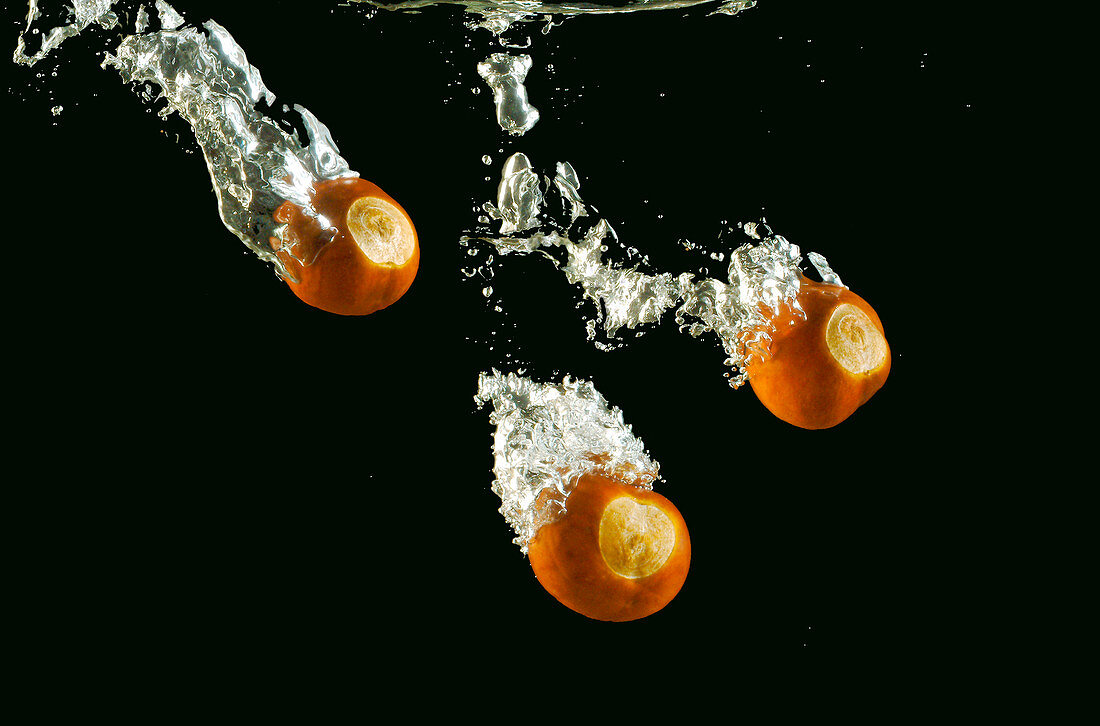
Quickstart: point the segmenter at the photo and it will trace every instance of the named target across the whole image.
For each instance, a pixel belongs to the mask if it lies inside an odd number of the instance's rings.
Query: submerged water
[[[290,122],[273,118],[276,98],[228,30],[211,19],[196,27],[163,0],[155,2],[155,20],[142,3],[130,19],[134,32],[125,31],[115,0],[76,0],[70,10],[45,13],[37,0],[31,0],[13,60],[31,66],[57,49],[66,40],[92,27],[117,34],[120,40],[103,62],[151,103],[162,103],[161,116],[176,113],[190,124],[204,156],[225,226],[281,275],[289,276],[273,249],[283,233],[271,213],[287,199],[309,210],[311,189],[317,181],[357,175],[343,159],[327,128],[304,107],[282,108],[283,114],[295,114],[306,137],[302,142]],[[785,306],[796,310],[803,257],[798,247],[757,222],[741,225],[747,241],[737,248],[711,252],[712,259],[729,262],[724,278],[648,269],[645,255],[621,242],[612,225],[581,199],[579,176],[568,162],[557,163],[553,174],[538,174],[525,153],[513,153],[504,163],[495,203],[484,203],[482,223],[498,222],[497,231],[462,237],[463,245],[488,244],[496,254],[483,263],[481,277],[492,277],[492,266],[511,256],[535,254],[550,261],[591,302],[593,312],[583,318],[589,339],[604,350],[623,345],[619,332],[655,324],[671,316],[681,330],[695,337],[713,333],[724,349],[731,386],[742,385],[752,358],[766,354],[775,312]],[[535,126],[540,115],[527,98],[522,81],[534,62],[530,56],[495,52],[476,69],[494,92],[498,125],[509,134],[520,136]],[[471,16],[527,19],[550,14],[569,16],[677,8],[705,4],[706,2],[634,2],[616,5],[521,2],[458,2]],[[842,284],[823,257],[811,252],[807,257],[824,281]],[[753,2],[715,3],[715,12],[734,13],[753,6]],[[410,10],[441,3],[415,2],[383,7]],[[34,36],[42,38],[37,51],[27,47]]]

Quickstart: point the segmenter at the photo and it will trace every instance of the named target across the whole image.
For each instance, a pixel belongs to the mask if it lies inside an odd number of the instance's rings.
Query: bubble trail
[[[757,222],[743,225],[744,232],[757,242],[742,245],[731,252],[726,279],[698,278],[692,273],[651,273],[603,259],[609,241],[619,239],[606,219],[593,217],[579,194],[580,180],[570,163],[558,163],[554,177],[537,175],[525,154],[515,154],[505,162],[495,205],[487,202],[482,209],[501,224],[496,237],[462,237],[463,244],[479,239],[489,243],[502,255],[539,253],[565,274],[567,281],[581,288],[584,298],[595,304],[596,316],[586,322],[589,340],[595,340],[597,326],[602,327],[607,338],[614,340],[619,331],[659,322],[673,308],[679,329],[696,338],[713,331],[723,347],[732,387],[743,385],[752,359],[766,357],[776,312],[785,307],[798,313],[802,255],[798,247]],[[811,253],[809,260],[827,282],[842,284],[823,256]],[[547,194],[557,198],[559,212],[546,211]],[[597,347],[608,350],[613,346],[596,340]],[[535,230],[524,237],[515,233]]]
[[[609,404],[591,382],[565,377],[560,384],[540,383],[513,373],[503,374],[495,370],[479,374],[477,395],[473,398],[479,407],[491,404],[490,423],[496,427],[493,438],[494,476],[492,490],[502,501],[500,511],[517,535],[513,540],[526,554],[528,544],[542,526],[558,519],[565,511],[565,501],[578,479],[586,474],[597,473],[649,490],[658,476],[659,464],[648,455],[640,438],[635,436],[618,408]]]
[[[205,158],[218,200],[219,212],[225,226],[260,257],[272,264],[282,277],[290,277],[268,240],[281,238],[281,230],[271,216],[285,200],[310,209],[311,190],[318,181],[358,176],[340,155],[328,129],[305,108],[295,104],[309,139],[305,146],[257,107],[262,103],[271,108],[277,98],[264,83],[259,72],[227,30],[211,19],[201,27],[167,28],[154,32],[124,37],[114,55],[109,55],[104,63],[117,69],[124,83],[154,83],[161,89],[158,99],[166,102],[162,116],[175,112],[191,125]],[[310,251],[314,258],[320,249]]]
[[[145,32],[150,20],[144,4],[136,14],[135,34],[123,36],[114,52],[106,55],[102,67],[115,67],[124,83],[133,84],[147,99],[165,104],[158,112],[163,119],[175,112],[191,126],[206,162],[224,225],[260,258],[270,263],[281,277],[293,280],[271,243],[282,239],[283,225],[276,224],[271,214],[287,200],[311,212],[311,193],[317,182],[359,176],[343,159],[326,126],[299,104],[293,107],[308,140],[301,144],[289,122],[277,122],[260,107],[273,108],[277,96],[264,84],[259,70],[249,63],[245,52],[226,29],[211,19],[199,27],[185,26],[183,16],[162,0],[155,3],[160,30]],[[54,50],[65,40],[96,24],[105,29],[119,29],[118,17],[111,9],[115,0],[77,0],[72,7],[72,22],[46,33],[41,50],[27,57],[23,38],[42,17],[37,0],[30,0],[26,29],[19,39],[15,61],[30,66]],[[308,265],[324,247],[319,246],[300,259],[297,251],[283,250]],[[284,105],[282,111],[289,116],[291,109]]]

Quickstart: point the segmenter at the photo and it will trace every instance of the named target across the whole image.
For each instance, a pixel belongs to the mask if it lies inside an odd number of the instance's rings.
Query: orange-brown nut
[[[292,291],[307,304],[329,312],[344,315],[365,315],[389,306],[409,289],[418,269],[419,249],[416,231],[407,213],[387,194],[371,182],[356,177],[319,182],[315,185],[312,205],[317,215],[308,214],[291,202],[283,203],[274,214],[275,220],[286,225],[282,240],[272,239],[277,255],[295,281],[286,280]]]
[[[683,517],[674,505],[660,494],[621,483],[598,475],[590,474],[583,476],[568,497],[566,514],[556,521],[541,527],[529,544],[528,555],[536,577],[545,589],[567,607],[590,618],[608,621],[626,621],[638,619],[659,611],[677,595],[686,578],[690,561],[690,539]]]
[[[858,295],[840,286],[815,282],[803,278],[798,300],[806,316],[804,321],[786,311],[776,319],[777,330],[770,347],[770,355],[766,360],[755,362],[748,369],[750,385],[762,404],[781,420],[806,429],[821,429],[838,425],[882,387],[889,373],[891,356],[880,319],[872,307]]]

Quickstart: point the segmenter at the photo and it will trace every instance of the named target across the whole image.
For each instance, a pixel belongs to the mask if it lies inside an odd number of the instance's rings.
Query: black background
[[[477,651],[519,664],[575,648],[603,652],[644,641],[649,652],[720,654],[723,664],[774,655],[791,664],[840,663],[857,656],[959,647],[970,627],[962,593],[973,586],[979,553],[966,549],[955,514],[968,467],[953,460],[976,416],[942,376],[942,317],[937,307],[955,281],[936,273],[943,259],[981,235],[963,222],[973,219],[991,156],[981,120],[988,73],[973,46],[983,26],[960,12],[883,3],[764,2],[738,17],[706,17],[706,9],[575,18],[543,36],[534,22],[507,36],[533,38],[528,93],[544,117],[525,137],[509,138],[494,123],[490,93],[475,72],[476,63],[499,48],[487,31],[467,31],[456,8],[376,14],[331,3],[178,1],[189,22],[214,18],[232,33],[281,102],[302,104],[327,124],[349,164],[400,201],[417,224],[423,260],[412,290],[392,308],[361,319],[333,316],[305,306],[220,223],[204,162],[184,122],[160,119],[100,61],[106,34],[88,32],[33,69],[12,68],[6,115],[17,123],[6,174],[20,183],[10,203],[7,266],[12,398],[29,475],[47,498],[41,533],[26,544],[50,562],[36,574],[64,594],[40,605],[73,618],[65,602],[97,603],[159,644],[210,654],[283,650],[302,643],[357,661],[357,652],[386,652],[400,672]],[[729,389],[717,343],[680,334],[670,320],[617,352],[602,353],[586,342],[576,290],[539,258],[512,258],[498,264],[491,303],[458,271],[470,262],[457,238],[475,226],[475,207],[493,198],[502,160],[521,150],[544,172],[568,159],[582,176],[581,194],[662,271],[693,271],[709,262],[675,244],[683,238],[726,252],[742,240],[724,228],[761,218],[805,251],[816,250],[881,314],[893,352],[891,379],[852,419],[829,431],[802,431],[773,418],[747,389]],[[650,619],[619,625],[592,622],[559,605],[540,588],[496,508],[488,416],[472,403],[478,371],[518,366],[538,379],[591,378],[662,464],[659,490],[679,506],[693,535],[692,571],[678,598]],[[24,8],[15,5],[3,26],[12,45]]]

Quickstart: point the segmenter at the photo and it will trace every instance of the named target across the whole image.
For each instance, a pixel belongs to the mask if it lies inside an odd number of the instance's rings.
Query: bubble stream
[[[635,436],[618,408],[609,404],[591,382],[565,377],[560,384],[540,383],[513,373],[503,374],[495,370],[479,374],[477,394],[473,397],[479,408],[487,404],[491,405],[490,422],[493,426],[494,479],[491,490],[503,501],[499,510],[516,534],[514,541],[524,553],[530,541],[541,527],[564,515],[566,499],[580,477],[588,473],[597,473],[649,490],[658,476],[659,464],[648,455],[640,438]]]
[[[595,216],[580,196],[580,178],[569,162],[558,162],[554,176],[537,174],[527,156],[517,152],[504,163],[495,204],[486,202],[482,209],[490,219],[500,223],[497,236],[463,237],[461,243],[486,242],[501,256],[538,254],[560,270],[571,284],[579,286],[585,299],[594,303],[596,314],[586,322],[589,340],[595,341],[597,326],[613,341],[620,330],[658,323],[673,308],[678,329],[696,338],[714,332],[725,352],[731,386],[740,387],[747,379],[747,371],[754,357],[766,357],[777,312],[786,308],[798,315],[802,256],[799,248],[761,223],[746,223],[742,228],[753,241],[731,251],[725,279],[698,277],[693,273],[656,273],[604,259],[610,242],[618,237],[606,219]],[[812,252],[808,259],[826,282],[843,285],[823,256]],[[596,340],[596,346],[609,350],[612,345]]]

